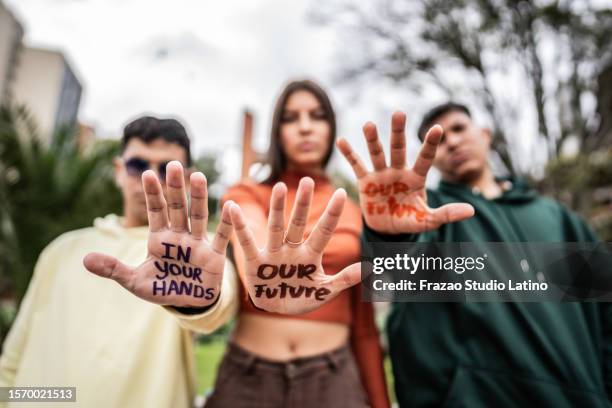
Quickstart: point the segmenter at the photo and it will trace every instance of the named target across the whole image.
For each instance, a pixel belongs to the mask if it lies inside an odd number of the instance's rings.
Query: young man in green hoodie
[[[397,397],[401,406],[512,407],[527,403],[555,407],[592,406],[609,406],[612,389],[612,309],[605,303],[517,303],[395,303],[388,322],[388,335]],[[488,163],[491,141],[490,131],[476,126],[466,106],[448,102],[431,110],[423,119],[418,134],[424,145],[413,167],[407,167],[405,160],[405,114],[397,112],[392,115],[391,159],[388,167],[374,123],[366,123],[363,130],[375,171],[368,171],[345,139],[339,140],[337,145],[351,165],[358,179],[361,205],[365,221],[363,241],[365,251],[371,250],[373,243],[400,242],[593,242],[597,239],[587,225],[557,202],[540,196],[518,178],[495,178]],[[425,190],[426,176],[432,164],[440,171],[442,179],[437,190]],[[534,253],[520,263],[526,273],[536,276],[535,265],[543,263],[542,254]],[[413,216],[397,217],[389,206],[391,196],[395,208],[408,208]],[[391,190],[379,195],[385,186],[408,186],[402,191]]]

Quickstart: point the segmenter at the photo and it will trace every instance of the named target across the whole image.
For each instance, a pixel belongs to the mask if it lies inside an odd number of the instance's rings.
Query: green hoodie
[[[394,303],[387,327],[397,398],[402,407],[424,406],[507,407],[536,404],[540,407],[611,407],[608,396],[612,394],[612,308],[606,303],[542,303]],[[464,185],[441,182],[438,191],[428,191],[428,203],[433,208],[449,203],[465,202],[475,207],[475,216],[465,221],[445,225],[437,230],[417,235],[381,235],[365,226],[363,238],[364,251],[369,251],[368,242],[416,241],[425,242],[591,242],[597,238],[586,224],[555,201],[541,197],[521,180],[508,179],[510,187],[498,198],[489,200]],[[537,258],[528,261],[538,263]]]

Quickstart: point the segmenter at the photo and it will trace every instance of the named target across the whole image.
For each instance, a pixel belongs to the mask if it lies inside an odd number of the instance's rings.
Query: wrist
[[[201,314],[206,312],[213,308],[219,301],[220,297],[220,292],[216,299],[210,304],[206,306],[201,307],[195,306],[175,306],[171,305],[167,306],[182,314],[188,315],[192,315]]]

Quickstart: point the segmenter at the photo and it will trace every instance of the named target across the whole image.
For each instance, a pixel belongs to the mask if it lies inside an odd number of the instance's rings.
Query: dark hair
[[[323,160],[324,168],[330,160],[336,135],[336,123],[335,114],[330,100],[326,92],[317,84],[310,80],[296,80],[288,83],[283,89],[276,102],[273,115],[272,121],[270,143],[267,155],[267,162],[271,168],[270,175],[262,182],[266,184],[271,184],[277,182],[287,165],[287,159],[281,145],[280,138],[280,131],[283,113],[288,99],[294,92],[303,90],[312,93],[316,98],[320,104],[325,114],[325,119],[328,121],[330,129],[330,142],[328,150]]]
[[[465,105],[457,103],[451,101],[446,103],[436,106],[428,111],[424,116],[418,129],[418,133],[417,134],[420,140],[423,141],[426,134],[430,127],[435,124],[434,122],[442,116],[450,112],[458,111],[467,114],[471,119],[471,114],[469,110]]]
[[[127,124],[124,128],[122,140],[121,152],[123,153],[127,145],[131,139],[139,139],[148,144],[157,139],[162,139],[168,142],[177,144],[185,149],[187,160],[186,166],[191,166],[192,163],[190,149],[190,140],[183,125],[175,119],[160,119],[150,116],[145,116],[134,120]]]

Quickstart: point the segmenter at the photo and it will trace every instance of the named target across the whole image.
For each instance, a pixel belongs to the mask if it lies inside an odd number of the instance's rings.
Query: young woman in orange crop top
[[[311,196],[310,210],[295,231],[288,228],[284,244],[299,245],[309,236],[328,205],[333,206],[338,200],[337,194],[332,198],[335,190],[324,170],[331,156],[336,132],[335,114],[326,92],[312,81],[296,81],[288,84],[278,98],[273,117],[268,160],[272,170],[270,175],[263,183],[243,182],[229,189],[223,200],[233,200],[242,212],[239,219],[232,208],[232,218],[236,231],[231,241],[232,257],[243,283],[238,321],[219,371],[213,394],[207,402],[207,407],[244,407],[256,406],[275,407],[389,407],[378,333],[375,324],[372,304],[360,301],[360,285],[342,291],[322,306],[298,315],[288,308],[283,315],[267,311],[264,299],[305,296],[310,279],[308,266],[295,261],[295,265],[284,263],[257,270],[271,280],[254,288],[248,288],[245,276],[251,272],[247,260],[249,256],[238,233],[242,221],[252,233],[251,252],[264,247],[269,231],[269,215],[278,210],[288,221],[292,207],[297,212]],[[360,236],[362,224],[359,206],[347,201],[328,244],[323,249],[321,265],[326,275],[334,276],[348,266],[360,260]],[[304,286],[282,286],[277,277],[292,275],[301,276]],[[328,292],[312,289],[308,296],[325,298]],[[286,195],[286,205],[282,209],[282,199]],[[276,232],[285,233],[281,225]]]

